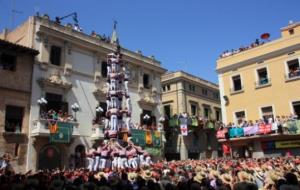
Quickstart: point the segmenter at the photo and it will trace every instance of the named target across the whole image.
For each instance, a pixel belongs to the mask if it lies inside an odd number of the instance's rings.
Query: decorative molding
[[[38,79],[38,81],[39,85],[43,88],[48,87],[53,87],[60,88],[64,90],[70,90],[72,88],[72,84],[68,82],[64,82],[62,79],[60,74],[58,73],[60,72],[56,72],[52,74],[51,74],[49,78],[42,78]]]
[[[66,76],[70,76],[72,71],[72,65],[68,64],[66,64],[64,68],[64,75]]]
[[[141,105],[147,105],[154,106],[158,105],[158,102],[153,99],[155,98],[148,96],[146,96],[142,98],[137,102]]]
[[[94,96],[98,99],[105,97],[106,97],[106,91],[107,93],[106,87],[107,89],[106,85],[103,85],[102,88],[97,88],[97,89],[93,91]]]
[[[100,83],[101,79],[101,73],[99,72],[95,72],[94,79],[95,84],[96,83]]]
[[[44,71],[48,70],[48,63],[46,62],[39,62],[39,65],[41,70],[46,70]]]

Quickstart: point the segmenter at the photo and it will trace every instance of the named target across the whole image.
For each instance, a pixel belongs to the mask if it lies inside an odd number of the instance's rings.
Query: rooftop
[[[14,43],[4,40],[0,39],[0,47],[4,49],[7,49],[15,51],[24,53],[28,53],[34,55],[34,56],[39,54],[39,51],[36,50],[31,48],[27,47]]]
[[[179,71],[171,72],[167,72],[166,74],[162,75],[162,83],[165,82],[176,79],[180,78],[184,78],[195,82],[202,83],[200,84],[205,85],[211,87],[215,89],[217,89],[219,88],[218,84],[214,83],[209,81],[196,76],[188,73],[184,71],[180,70]]]
[[[43,15],[45,16],[34,16],[34,18],[41,22],[41,25],[47,27],[51,29],[57,30],[65,34],[71,35],[74,37],[79,38],[94,44],[100,45],[105,48],[109,50],[113,50],[114,49],[116,44],[112,42],[110,37],[109,36],[101,35],[97,33],[94,31],[91,32],[91,34],[84,33],[82,29],[77,25],[73,25],[69,23],[62,25],[62,23],[51,20],[48,15]],[[143,55],[141,51],[134,52],[123,47],[122,46],[122,50],[125,55],[129,54],[133,57],[138,58],[136,57],[141,58],[146,62],[160,67],[161,62],[157,61],[153,55],[149,56],[147,56]],[[115,30],[112,32],[116,32]]]

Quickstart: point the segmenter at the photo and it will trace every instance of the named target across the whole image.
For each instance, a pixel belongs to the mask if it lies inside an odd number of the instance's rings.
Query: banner
[[[153,146],[156,147],[161,147],[162,143],[161,144],[162,139],[162,135],[161,132],[157,131],[153,131],[152,138]]]
[[[256,135],[258,133],[259,129],[259,127],[257,126],[247,126],[249,127],[244,127],[243,129],[245,137],[247,135]]]
[[[169,125],[170,127],[174,127],[179,126],[179,120],[176,118],[171,118],[169,121]]]
[[[300,120],[296,120],[298,121],[291,121],[287,122],[287,127],[290,134],[300,134]]]
[[[181,124],[180,127],[181,133],[183,136],[187,136],[188,134],[188,129],[186,124]]]
[[[216,135],[218,139],[225,139],[225,136],[226,130],[222,129],[224,130],[218,130]]]
[[[73,125],[71,123],[61,122],[57,122],[56,125],[57,125],[57,129],[56,133],[51,133],[50,136],[50,142],[53,143],[68,143],[70,142],[73,131]]]
[[[229,134],[230,138],[237,137],[242,137],[244,134],[243,128],[237,127],[236,128],[232,128],[229,130]]]
[[[198,119],[196,118],[192,118],[191,121],[191,126],[193,127],[197,127],[198,125]]]
[[[145,140],[147,145],[152,145],[152,132],[149,130],[146,131],[146,137],[145,135],[146,140]]]
[[[210,129],[214,129],[215,127],[215,126],[212,122],[208,121],[210,122],[207,122],[207,128]]]
[[[161,149],[160,148],[146,147],[145,146],[145,150],[150,154],[153,156],[161,156]]]
[[[290,141],[279,141],[275,142],[275,148],[296,148],[300,147],[300,140],[292,140]]]
[[[146,143],[146,135],[144,130],[132,129],[131,130],[131,134],[133,143],[142,147],[145,147]]]
[[[270,124],[264,124],[266,125],[263,124],[261,125],[259,125],[259,134],[267,134],[271,133],[272,129],[271,131],[272,128],[272,125]]]

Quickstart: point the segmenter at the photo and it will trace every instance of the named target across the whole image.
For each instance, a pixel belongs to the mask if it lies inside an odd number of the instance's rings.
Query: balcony
[[[244,87],[242,86],[239,88],[230,88],[230,94],[232,95],[242,93],[244,92]]]
[[[38,120],[34,120],[32,125],[31,128],[31,135],[32,137],[41,136],[48,136],[50,135],[49,122],[54,121],[56,120],[39,119]],[[60,122],[63,123],[67,123],[71,125],[72,125],[72,137],[76,137],[80,136],[79,129],[79,123],[75,122],[67,121],[69,122]]]
[[[92,129],[92,133],[91,138],[93,140],[103,139],[104,138],[104,134],[103,129],[104,129],[104,125],[100,124],[94,124]]]
[[[255,87],[256,89],[265,87],[270,86],[271,86],[271,79],[269,78],[262,78],[260,79],[258,80],[260,81],[255,82]]]

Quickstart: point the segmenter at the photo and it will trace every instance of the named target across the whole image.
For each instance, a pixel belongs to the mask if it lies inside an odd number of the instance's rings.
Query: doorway
[[[59,148],[54,145],[46,145],[41,149],[40,150],[39,154],[38,169],[44,170],[46,169],[53,170],[51,169],[61,168],[61,152]]]

